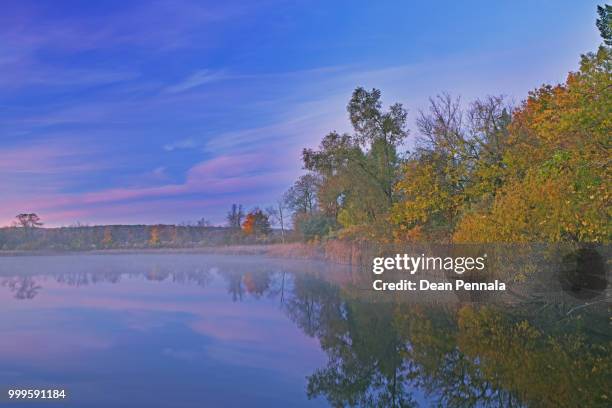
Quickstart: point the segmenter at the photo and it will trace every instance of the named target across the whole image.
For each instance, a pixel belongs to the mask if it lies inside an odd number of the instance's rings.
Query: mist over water
[[[6,399],[6,388],[65,388],[68,399],[44,405],[76,407],[325,406],[606,406],[611,366],[610,302],[599,299],[584,301],[521,291],[510,301],[498,302],[451,292],[439,295],[373,292],[371,271],[326,263],[272,259],[261,256],[232,256],[189,254],[133,254],[0,257],[0,406],[12,406]],[[39,406],[21,401],[19,406]]]

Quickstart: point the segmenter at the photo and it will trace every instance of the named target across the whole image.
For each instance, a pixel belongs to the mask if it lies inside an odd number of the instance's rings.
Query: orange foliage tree
[[[266,235],[270,233],[271,229],[269,220],[267,215],[260,209],[256,208],[248,213],[242,226],[243,232],[247,235],[252,235],[257,236]]]

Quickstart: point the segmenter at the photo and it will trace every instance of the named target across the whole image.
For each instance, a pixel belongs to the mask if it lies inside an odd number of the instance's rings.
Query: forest
[[[557,85],[544,85],[534,90],[517,106],[513,106],[502,96],[488,96],[466,103],[446,93],[430,98],[428,109],[419,112],[416,122],[417,133],[415,145],[408,151],[405,146],[409,133],[406,110],[399,102],[383,109],[381,90],[356,88],[346,108],[354,133],[348,134],[330,133],[323,138],[318,149],[303,149],[303,167],[310,172],[301,177],[288,193],[296,229],[305,239],[340,238],[384,242],[492,243],[571,242],[608,243],[611,237],[610,209],[612,110],[611,86],[612,6],[598,7],[599,18],[596,22],[604,42],[597,50],[581,56],[579,70],[568,74],[565,82]]]

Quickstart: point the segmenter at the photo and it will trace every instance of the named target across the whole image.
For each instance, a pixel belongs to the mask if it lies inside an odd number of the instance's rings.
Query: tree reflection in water
[[[13,293],[15,298],[22,300],[29,299],[33,299],[39,292],[42,288],[33,277],[27,276],[22,277],[13,277],[3,280],[2,285],[6,287]]]
[[[307,394],[310,398],[323,397],[333,406],[409,407],[424,404],[445,407],[511,407],[528,406],[559,407],[608,407],[610,397],[608,390],[612,371],[612,343],[610,333],[609,304],[602,302],[587,308],[556,302],[522,300],[510,305],[476,304],[459,299],[456,303],[420,302],[413,298],[373,299],[349,284],[330,283],[333,274],[319,273],[315,267],[307,274],[302,266],[273,266],[269,263],[254,264],[245,269],[243,261],[218,266],[206,265],[184,268],[169,265],[150,267],[147,272],[120,273],[113,269],[89,273],[60,273],[55,275],[56,281],[65,285],[79,286],[104,282],[119,283],[124,276],[143,277],[148,280],[207,286],[217,277],[224,280],[232,300],[275,298],[284,312],[305,334],[318,340],[327,357],[327,364],[314,371],[307,379]],[[35,276],[5,277],[2,283],[19,299],[33,299],[42,289]]]
[[[591,310],[589,314],[568,316],[563,305],[543,307],[533,304],[502,308],[466,303],[451,306],[413,303],[365,301],[349,289],[343,289],[307,275],[295,275],[293,291],[284,304],[287,314],[306,334],[318,338],[322,348],[328,355],[328,364],[309,376],[307,391],[310,398],[323,396],[334,406],[401,407],[416,406],[420,399],[441,407],[476,407],[554,406],[561,407],[609,406],[608,388],[612,366],[612,353],[607,309]]]

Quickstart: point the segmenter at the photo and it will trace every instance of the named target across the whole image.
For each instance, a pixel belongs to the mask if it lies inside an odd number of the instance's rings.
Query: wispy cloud
[[[123,71],[109,71],[82,69],[58,69],[39,65],[35,67],[24,67],[20,70],[8,71],[0,78],[0,82],[5,88],[11,88],[29,86],[65,87],[84,86],[93,86],[111,84],[125,81],[132,80],[138,77],[138,73]]]
[[[169,93],[178,93],[190,90],[191,89],[199,87],[206,84],[223,80],[229,78],[221,72],[215,72],[208,70],[199,70],[188,77],[184,80],[174,85],[168,87],[164,90]]]
[[[197,144],[195,140],[191,138],[187,138],[187,139],[178,140],[178,141],[164,145],[163,148],[165,151],[169,151],[169,152],[177,150],[187,149],[191,149],[197,147]]]

